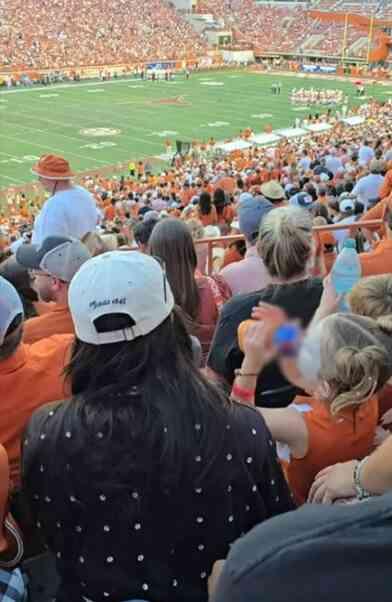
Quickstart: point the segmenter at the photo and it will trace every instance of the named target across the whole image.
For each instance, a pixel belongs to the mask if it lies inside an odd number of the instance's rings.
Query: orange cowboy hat
[[[75,175],[71,170],[69,162],[60,156],[50,154],[46,155],[43,155],[38,162],[31,169],[32,173],[43,178],[50,180],[69,180]]]

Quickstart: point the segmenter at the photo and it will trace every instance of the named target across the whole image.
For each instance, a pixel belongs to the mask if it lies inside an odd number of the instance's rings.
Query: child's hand
[[[243,338],[243,343],[245,356],[242,368],[248,372],[261,372],[264,366],[277,356],[277,352],[276,348],[272,342],[272,337],[273,333],[265,322],[259,321],[250,321]]]
[[[323,291],[319,307],[317,311],[324,317],[337,312],[340,303],[344,295],[338,295],[333,284],[331,275],[328,275],[323,281]]]
[[[288,321],[288,317],[285,311],[280,308],[280,307],[262,302],[260,302],[258,306],[254,307],[252,311],[252,319],[262,321],[267,323],[270,328],[276,330],[280,326]]]

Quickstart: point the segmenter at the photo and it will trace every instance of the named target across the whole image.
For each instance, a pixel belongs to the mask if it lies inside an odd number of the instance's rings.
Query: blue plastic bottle
[[[339,306],[339,311],[348,311],[346,296],[362,276],[362,270],[360,260],[356,248],[355,240],[351,239],[346,239],[342,250],[339,254],[332,268],[332,282],[338,295],[344,295],[344,296]]]

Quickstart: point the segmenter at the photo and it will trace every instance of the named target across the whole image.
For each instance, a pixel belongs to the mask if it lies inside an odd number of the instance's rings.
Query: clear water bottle
[[[332,268],[332,282],[338,295],[345,295],[339,305],[339,311],[348,311],[348,305],[346,300],[346,296],[360,279],[362,275],[362,270],[359,256],[356,250],[356,244],[354,239],[346,239],[342,250],[339,254]]]

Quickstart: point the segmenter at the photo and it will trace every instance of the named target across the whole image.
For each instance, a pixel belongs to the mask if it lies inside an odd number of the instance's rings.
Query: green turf
[[[125,80],[101,83],[93,82],[63,86],[53,86],[45,88],[0,92],[0,188],[19,185],[32,180],[30,168],[36,158],[45,153],[58,153],[67,157],[76,171],[95,170],[110,164],[116,165],[132,158],[154,157],[165,153],[164,141],[167,136],[173,140],[207,139],[211,136],[218,140],[237,135],[240,130],[250,125],[256,132],[261,132],[268,122],[275,128],[293,125],[296,117],[305,114],[294,110],[289,101],[290,90],[294,87],[337,88],[345,90],[353,103],[358,102],[354,97],[355,89],[352,83],[322,79],[307,79],[231,71],[194,74],[189,81],[178,75],[175,83]],[[80,133],[87,128],[110,128],[120,131],[116,135],[93,137]],[[369,85],[366,93],[385,99],[390,98],[391,88]],[[183,96],[188,106],[158,104],[159,99],[169,99],[177,96]],[[281,96],[271,96],[271,82],[278,80],[283,84]],[[215,81],[218,85],[205,85]]]

